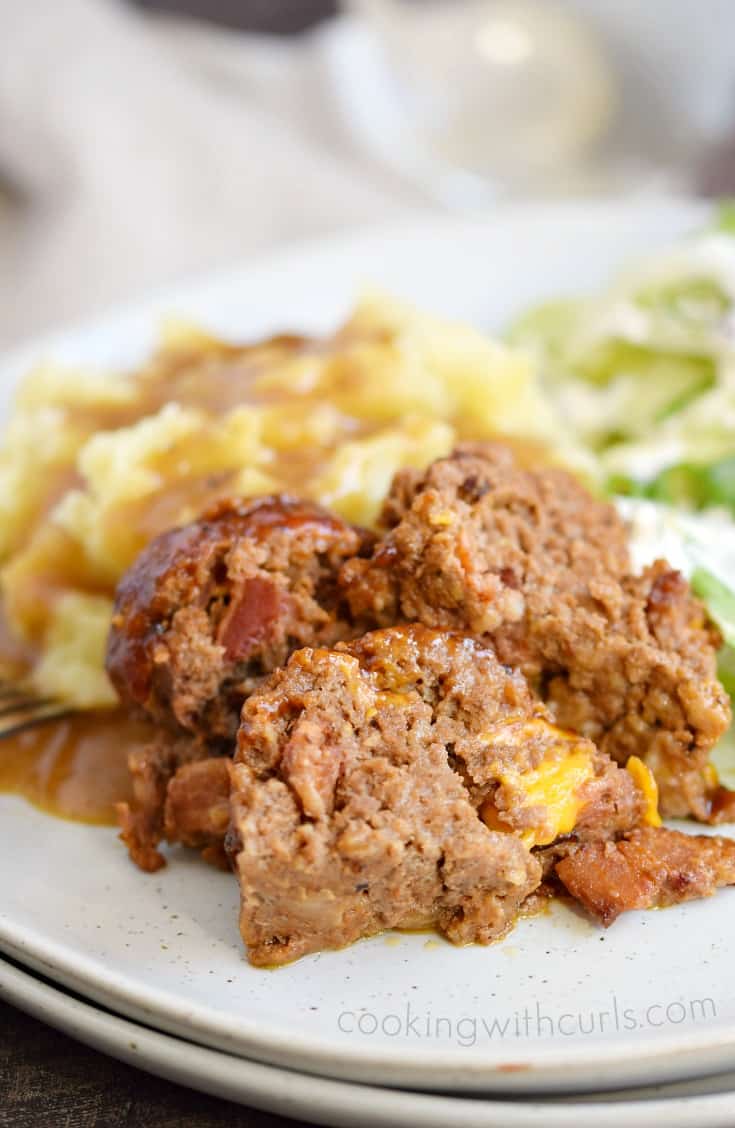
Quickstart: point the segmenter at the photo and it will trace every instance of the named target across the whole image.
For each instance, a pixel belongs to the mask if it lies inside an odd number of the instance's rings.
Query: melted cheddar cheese
[[[647,765],[638,756],[632,756],[627,760],[626,769],[633,778],[636,785],[643,795],[646,805],[643,818],[645,824],[656,827],[661,826],[662,821],[658,811],[658,788],[653,775]]]
[[[517,817],[534,808],[540,812],[542,821],[530,828],[515,827],[497,811],[491,798],[481,807],[481,816],[490,829],[516,831],[528,847],[546,845],[574,829],[585,801],[581,788],[594,776],[593,745],[575,735],[563,731],[542,718],[538,717],[512,727],[512,742],[547,741],[548,748],[544,757],[535,767],[522,771],[498,765],[496,778],[503,790],[508,812]],[[502,738],[507,746],[509,733],[505,731]]]

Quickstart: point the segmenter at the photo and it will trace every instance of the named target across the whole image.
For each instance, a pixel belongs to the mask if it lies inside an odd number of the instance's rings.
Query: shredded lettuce
[[[668,467],[647,482],[638,480],[622,474],[612,474],[607,477],[608,491],[626,496],[646,498],[671,505],[695,509],[723,507],[735,517],[735,455],[704,465],[699,465],[683,462]]]
[[[724,233],[735,235],[735,198],[728,198],[720,201],[717,208],[715,219],[713,226],[715,230],[726,232]]]
[[[510,329],[510,339],[536,357],[546,390],[573,434],[593,452],[610,487],[630,494],[697,508],[723,505],[735,514],[735,200],[723,201],[709,228],[624,272],[596,297],[550,301],[526,313]]]
[[[728,648],[735,648],[735,592],[704,566],[697,566],[691,576],[691,587],[704,603],[710,615],[719,628]],[[728,678],[735,670],[728,661],[727,666]]]

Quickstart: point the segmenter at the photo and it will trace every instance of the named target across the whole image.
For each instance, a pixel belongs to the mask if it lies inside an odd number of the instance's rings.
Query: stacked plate
[[[605,933],[563,905],[520,923],[508,939],[489,948],[456,949],[431,935],[385,935],[270,972],[246,964],[237,930],[237,888],[232,878],[182,854],[159,874],[144,876],[131,866],[113,830],[54,820],[11,795],[0,796],[0,945],[0,995],[82,1040],[147,1070],[226,1097],[317,1123],[358,1125],[565,1126],[576,1111],[588,1126],[617,1124],[732,1125],[735,1096],[735,997],[735,893],[653,914],[630,914]],[[602,282],[617,264],[698,224],[703,212],[693,205],[659,204],[635,207],[587,206],[511,212],[492,222],[445,221],[303,248],[251,269],[163,297],[85,330],[48,340],[9,359],[0,374],[3,392],[41,355],[75,362],[126,365],[150,348],[159,314],[174,310],[240,337],[290,325],[319,329],[337,321],[363,279],[379,281],[431,308],[480,322],[499,323],[542,294],[584,290]]]

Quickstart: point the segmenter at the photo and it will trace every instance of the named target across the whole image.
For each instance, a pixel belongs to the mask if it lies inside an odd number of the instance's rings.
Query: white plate
[[[177,1034],[254,1059],[345,1078],[413,1087],[522,1092],[590,1090],[701,1075],[727,1069],[735,1059],[735,892],[654,914],[630,914],[605,933],[564,907],[520,924],[507,940],[489,949],[457,949],[425,936],[379,937],[341,952],[311,957],[276,972],[256,970],[244,963],[236,926],[236,888],[232,879],[184,856],[160,874],[145,877],[131,866],[112,831],[53,820],[10,796],[0,796],[0,946],[19,960],[119,1011]],[[506,211],[482,222],[441,221],[303,247],[242,271],[159,297],[90,327],[53,338],[15,354],[0,370],[0,386],[4,395],[28,364],[43,355],[78,363],[130,364],[150,347],[158,317],[175,310],[199,318],[223,333],[242,337],[284,327],[326,329],[345,312],[361,282],[379,283],[439,311],[498,327],[516,310],[545,295],[582,291],[602,283],[616,265],[701,223],[706,213],[694,205],[658,202],[640,206],[589,205]]]
[[[618,1128],[624,1122],[640,1128],[658,1128],[662,1122],[671,1128],[731,1128],[735,1083],[734,1073],[709,1080],[656,1087],[589,1098],[553,1098],[544,1102],[519,1098],[514,1101],[428,1095],[318,1078],[261,1064],[189,1043],[121,1018],[69,995],[0,959],[0,997],[80,1041],[145,1071],[223,1098],[314,1123],[359,1128],[413,1128],[418,1123],[424,1128],[495,1128],[567,1128],[572,1118],[583,1122],[586,1128]]]

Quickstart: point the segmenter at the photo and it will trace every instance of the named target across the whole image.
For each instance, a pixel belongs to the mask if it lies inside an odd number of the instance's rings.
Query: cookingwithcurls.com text
[[[594,1036],[711,1022],[718,1016],[713,998],[676,999],[635,1006],[624,1004],[613,993],[605,1006],[551,1011],[535,1000],[515,1010],[503,1013],[468,1013],[452,1017],[414,1008],[410,1003],[385,1012],[363,1008],[338,1012],[336,1019],[337,1028],[344,1035],[359,1038],[382,1037],[429,1041],[453,1042],[466,1048],[485,1042]]]

